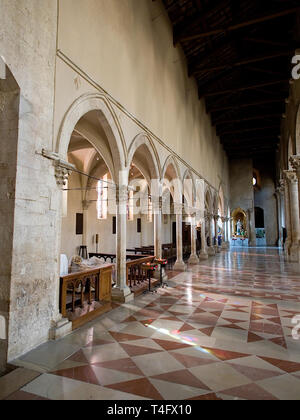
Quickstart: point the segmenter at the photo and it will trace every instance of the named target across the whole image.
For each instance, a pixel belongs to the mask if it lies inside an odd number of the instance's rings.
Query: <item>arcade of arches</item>
[[[258,142],[264,136],[248,126],[238,130],[236,118],[246,121],[258,119],[244,102],[244,116],[233,116],[240,106],[231,107],[221,92],[232,95],[250,89],[241,84],[240,73],[233,71],[232,78],[236,77],[235,87],[227,88],[228,68],[219,75],[219,63],[211,61],[213,46],[220,49],[230,35],[220,32],[222,44],[210,34],[192,32],[194,16],[201,15],[201,30],[208,31],[213,18],[207,1],[135,0],[82,0],[86,5],[84,11],[75,0],[0,0],[0,27],[5,29],[0,39],[0,238],[0,399],[96,399],[100,400],[137,399],[179,400],[196,399],[300,399],[300,339],[296,325],[300,318],[300,80],[290,80],[290,72],[286,71],[287,92],[282,85],[284,116],[280,111],[278,131],[271,130],[267,137],[274,137],[274,145],[251,146],[244,133],[252,130]],[[252,89],[250,102],[257,102],[257,95],[273,94],[267,83]],[[293,20],[286,6],[281,12],[286,26]],[[242,31],[243,37],[260,37],[247,26]],[[205,62],[208,74],[217,70],[216,80],[204,75]],[[271,125],[273,117],[266,115],[265,126]],[[183,28],[185,18],[189,20],[190,32]],[[293,17],[299,21],[300,13],[294,8]],[[262,76],[268,72],[263,66],[257,73]],[[240,93],[239,103],[249,100]],[[252,0],[254,10],[259,2]],[[288,61],[279,70],[288,68]],[[280,42],[272,39],[273,47]]]

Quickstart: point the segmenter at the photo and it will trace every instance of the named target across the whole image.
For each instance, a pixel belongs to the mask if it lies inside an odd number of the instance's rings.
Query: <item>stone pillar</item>
[[[123,185],[120,181],[119,187],[117,188],[116,207],[116,223],[117,227],[116,244],[116,256],[117,260],[116,275],[116,287],[112,291],[112,296],[113,300],[124,303],[133,300],[134,297],[130,289],[127,285],[127,272],[126,259],[127,237],[127,205],[128,195],[127,186],[124,181]]]
[[[287,236],[284,247],[284,252],[285,258],[288,262],[289,259],[291,243],[292,243],[291,232],[292,228],[291,227],[291,219],[290,208],[289,191],[289,187],[288,182],[286,176],[285,176],[283,180],[280,181],[282,188],[283,186],[284,192],[284,207],[285,223],[285,227],[287,231]]]
[[[82,241],[82,245],[87,246],[88,242],[88,211],[90,206],[90,202],[86,200],[84,200],[82,204],[83,212],[83,232]]]
[[[173,268],[174,271],[186,271],[186,265],[183,260],[183,247],[182,226],[182,219],[181,208],[177,215],[176,213],[176,231],[177,251],[177,260]]]
[[[254,210],[255,209],[251,208],[249,209],[248,210],[248,222],[249,230],[248,235],[249,239],[249,246],[251,246],[255,247],[256,245],[256,236],[255,223],[255,219]]]
[[[161,259],[162,257],[162,242],[161,238],[162,228],[162,201],[160,197],[159,205],[157,210],[154,215],[154,251],[156,258]]]
[[[206,238],[206,219],[204,218],[201,225],[201,247],[200,260],[204,260],[208,259],[207,247]]]
[[[289,252],[289,262],[299,262],[299,244],[300,232],[299,209],[299,186],[297,173],[294,171],[284,171],[288,183],[289,189],[289,201],[290,205],[291,225],[291,244]]]
[[[191,255],[189,259],[188,263],[194,265],[199,264],[199,259],[197,255],[197,244],[196,225],[195,218],[194,214],[191,218]]]
[[[278,233],[278,247],[283,247],[283,239],[282,220],[282,203],[281,205],[282,199],[282,188],[280,187],[278,187],[275,192],[277,205],[277,213]]]
[[[62,338],[72,332],[73,327],[72,322],[68,319],[63,317],[59,310],[59,306],[60,294],[59,288],[57,288],[56,295],[56,307],[53,316],[52,323],[52,327],[49,332],[49,336],[50,340],[58,340]],[[61,197],[61,189],[65,187],[68,179],[72,171],[61,167],[54,161],[55,173],[55,177],[58,189],[59,195]],[[62,204],[61,199],[60,199],[59,204],[61,210]],[[58,248],[60,251],[60,241],[58,241]],[[60,225],[60,232],[61,230],[61,223]]]
[[[207,251],[209,256],[215,256],[216,253],[213,241],[212,226],[212,215],[208,215],[207,220],[209,224],[209,230],[210,246],[209,246]]]
[[[223,227],[223,238],[222,242],[221,249],[226,250],[227,248],[227,231],[226,218],[223,217],[222,219]]]
[[[281,226],[285,228],[286,228],[286,224],[284,223],[286,222],[285,217],[285,182],[282,178],[279,182],[279,185],[281,197]]]
[[[226,240],[227,250],[230,246],[230,218],[227,217],[226,220]]]
[[[218,244],[218,224],[219,216],[217,215],[214,216],[215,233],[215,242],[214,246],[215,246],[216,253],[220,253],[221,251],[221,250]]]

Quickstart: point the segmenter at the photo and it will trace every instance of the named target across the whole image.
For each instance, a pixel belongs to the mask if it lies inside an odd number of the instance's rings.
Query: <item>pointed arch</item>
[[[213,198],[210,187],[208,186],[207,185],[205,192],[205,203],[206,211],[209,211],[207,212],[212,213],[213,205]]]
[[[183,191],[184,196],[187,201],[189,206],[193,207],[196,199],[196,191],[194,179],[192,172],[188,169],[186,169],[185,173],[184,173],[182,181]],[[186,182],[187,178],[191,180],[191,189],[190,191],[190,186]]]
[[[144,176],[150,186],[151,179],[156,179],[160,180],[161,176],[161,170],[159,158],[157,151],[153,142],[151,138],[145,133],[141,133],[135,137],[130,146],[128,151],[127,164],[127,169],[128,171],[135,158],[136,158],[138,162],[137,166],[140,171]],[[140,156],[138,154],[139,151],[141,151]]]
[[[174,171],[176,175],[177,179],[181,179],[179,166],[176,159],[173,155],[169,155],[166,160],[163,166],[162,173],[162,177],[161,175],[162,180],[165,179],[168,167],[171,166],[174,168]]]
[[[59,132],[56,144],[55,151],[66,160],[67,158],[68,148],[72,134],[77,124],[81,119],[83,117],[93,111],[98,111],[97,116],[99,122],[104,132],[107,139],[114,166],[114,178],[117,178],[118,171],[126,169],[125,168],[127,153],[125,139],[120,124],[114,111],[106,97],[98,93],[94,93],[90,94],[86,94],[78,98],[71,106],[68,110],[62,122]],[[102,148],[97,146],[97,140],[93,140],[93,146],[98,150]]]

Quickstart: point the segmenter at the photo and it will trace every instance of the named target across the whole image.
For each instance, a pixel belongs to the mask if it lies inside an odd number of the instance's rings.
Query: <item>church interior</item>
[[[157,401],[233,400],[300,400],[300,0],[0,0],[0,257],[0,400],[40,400]]]

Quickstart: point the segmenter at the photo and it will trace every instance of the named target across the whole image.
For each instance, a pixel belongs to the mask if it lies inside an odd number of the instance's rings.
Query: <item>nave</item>
[[[197,265],[189,266],[188,271],[182,273],[169,271],[169,288],[159,289],[157,294],[147,294],[136,297],[134,301],[123,305],[114,304],[113,310],[57,342],[48,342],[12,363],[26,369],[18,369],[0,380],[0,398],[23,400],[32,399],[71,400],[138,400],[143,399],[166,400],[265,400],[298,400],[300,393],[300,341],[295,340],[292,335],[296,326],[291,322],[300,312],[299,264],[285,263],[281,250],[274,248],[249,248],[235,247]]]

